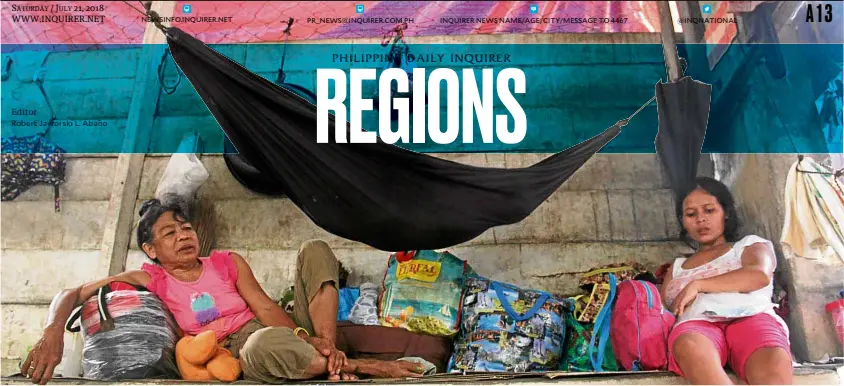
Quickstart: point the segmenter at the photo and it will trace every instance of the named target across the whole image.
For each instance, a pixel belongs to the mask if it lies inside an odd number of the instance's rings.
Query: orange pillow
[[[213,376],[219,380],[227,382],[232,382],[237,380],[241,372],[240,362],[233,356],[231,352],[219,346],[217,353],[206,365],[207,369]]]
[[[217,344],[215,331],[210,330],[201,333],[196,336],[186,336],[179,340],[176,346],[176,360],[182,379],[194,381],[211,381],[218,380],[228,382],[236,381],[241,373],[240,361],[233,357],[232,353]]]

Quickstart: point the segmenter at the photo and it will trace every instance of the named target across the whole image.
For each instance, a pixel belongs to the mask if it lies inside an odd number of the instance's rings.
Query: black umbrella
[[[682,202],[683,194],[694,185],[707,126],[710,107],[711,85],[696,81],[689,77],[684,77],[673,82],[656,84],[657,107],[659,122],[659,128],[655,143],[656,151],[668,176],[677,203]]]

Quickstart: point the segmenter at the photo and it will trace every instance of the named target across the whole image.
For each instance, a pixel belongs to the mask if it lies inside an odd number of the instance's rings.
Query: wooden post
[[[676,38],[669,3],[664,1],[659,1],[657,4],[660,21],[660,25],[666,69],[669,76],[669,81],[673,82],[680,78],[680,73],[679,59],[676,46]]]
[[[165,50],[166,36],[151,23],[147,23],[143,41],[143,47],[139,58],[133,96],[127,120],[124,141],[116,166],[115,176],[106,217],[105,229],[99,257],[108,261],[108,275],[114,275],[125,271],[126,263],[132,232],[134,228],[135,204],[138,196],[145,155],[148,149],[154,123],[156,106],[160,93],[160,86],[157,76],[157,65]],[[176,1],[152,2],[152,8],[162,17],[172,16]]]

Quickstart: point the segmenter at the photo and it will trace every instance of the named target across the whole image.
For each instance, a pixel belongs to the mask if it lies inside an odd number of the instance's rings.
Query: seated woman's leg
[[[240,360],[245,380],[269,383],[275,383],[287,380],[309,379],[326,373],[327,361],[323,355],[319,355],[314,347],[294,335],[292,330],[286,327],[268,327],[257,331],[249,336],[240,353]]]
[[[793,376],[793,365],[788,337],[782,325],[773,316],[766,314],[759,314],[754,316],[735,321],[726,328],[726,338],[730,355],[730,366],[740,378],[749,384],[791,384]]]
[[[312,336],[316,335],[333,340],[335,339],[337,314],[339,305],[339,263],[330,247],[322,240],[309,240],[302,244],[297,257],[297,268],[294,292],[294,321],[301,327],[306,329]]]
[[[328,374],[328,359],[317,352],[315,348],[303,340],[293,335],[293,331],[286,327],[269,327],[257,331],[248,338],[241,352],[240,361],[245,379],[252,382],[277,383],[293,380],[309,379]],[[425,366],[407,361],[351,360],[344,368],[341,375],[334,380],[355,380],[357,375],[365,375],[380,378],[396,378],[421,377]]]
[[[704,321],[691,321],[680,324],[673,329],[669,338],[669,370],[686,379],[693,384],[733,384],[723,369],[727,358],[727,349],[724,333],[717,324]]]

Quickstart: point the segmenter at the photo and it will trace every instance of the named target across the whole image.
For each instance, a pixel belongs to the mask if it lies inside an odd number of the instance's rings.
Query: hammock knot
[[[158,28],[163,31],[166,31],[166,27],[162,24],[162,20],[161,16],[155,11],[153,10],[149,10],[148,9],[147,14],[152,23]]]

